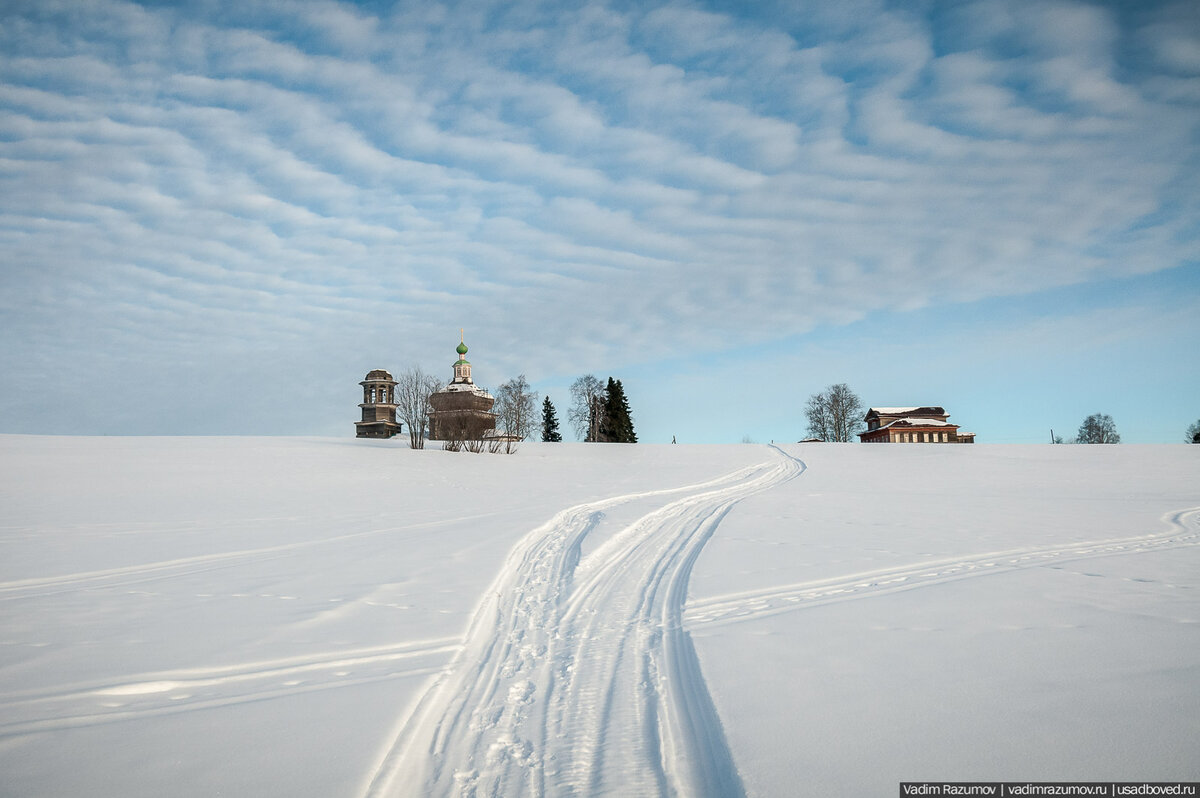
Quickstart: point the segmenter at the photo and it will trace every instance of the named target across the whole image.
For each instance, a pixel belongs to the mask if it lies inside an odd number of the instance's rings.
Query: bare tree
[[[523,373],[516,378],[507,381],[498,388],[495,394],[496,399],[495,411],[503,432],[519,440],[524,440],[533,434],[535,419],[535,409],[538,398],[537,393],[532,391]]]
[[[443,431],[443,450],[454,452],[464,451],[472,453],[495,452],[499,451],[499,438],[492,435],[493,429],[488,420],[475,415],[462,415],[446,421]]]
[[[844,442],[852,442],[857,432],[864,428],[865,424],[863,420],[863,406],[859,397],[844,383],[829,387],[826,392],[829,399],[831,416],[833,423],[833,433],[835,441]]]
[[[441,381],[434,376],[424,372],[418,367],[414,366],[399,375],[395,391],[398,416],[407,424],[410,437],[410,448],[423,450],[431,407],[429,400],[430,396],[441,388]]]
[[[823,392],[810,396],[805,407],[805,412],[808,422],[808,433],[810,437],[825,441],[832,441],[832,425],[829,413],[827,398]]]
[[[860,398],[844,383],[828,386],[823,392],[811,395],[805,407],[805,414],[808,420],[808,429],[810,436],[829,442],[852,442],[856,433],[865,426],[862,417],[863,407]]]
[[[580,376],[570,387],[571,405],[568,411],[568,420],[578,439],[589,441],[598,441],[600,423],[603,417],[603,407],[605,399],[604,384],[592,374]]]
[[[1121,441],[1112,417],[1106,414],[1092,414],[1087,417],[1079,428],[1076,440],[1082,444],[1116,444]]]

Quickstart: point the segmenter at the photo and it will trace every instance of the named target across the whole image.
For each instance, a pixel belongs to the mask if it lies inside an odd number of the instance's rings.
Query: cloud
[[[0,29],[0,245],[8,258],[0,280],[3,334],[17,343],[0,360],[12,387],[65,357],[81,359],[107,394],[126,396],[140,369],[162,369],[181,359],[218,382],[232,351],[244,377],[257,357],[323,376],[435,354],[455,327],[487,329],[497,373],[600,369],[603,363],[654,360],[683,348],[718,351],[839,324],[877,312],[1016,295],[1196,262],[1195,15],[1159,5],[1130,23],[1106,6],[1051,1],[956,4],[927,13],[867,2],[757,16],[680,2],[647,6],[460,3],[368,7],[340,2],[204,4],[164,8],[103,0],[73,14],[73,4],[14,4]]]

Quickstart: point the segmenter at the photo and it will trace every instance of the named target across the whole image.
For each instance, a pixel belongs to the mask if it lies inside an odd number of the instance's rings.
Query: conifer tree
[[[599,434],[596,439],[600,442],[617,442],[616,420],[613,410],[613,401],[615,389],[615,381],[609,376],[606,388],[597,409]]]
[[[619,428],[620,442],[629,443],[636,443],[637,439],[627,398],[620,380],[616,380],[615,385],[617,392],[617,405],[620,422]]]
[[[557,418],[555,409],[549,397],[544,397],[543,407],[542,442],[562,442],[562,437],[558,430],[559,423]]]
[[[637,442],[626,396],[621,382],[610,377],[606,388],[600,430],[600,440],[604,441],[626,443],[633,443]]]

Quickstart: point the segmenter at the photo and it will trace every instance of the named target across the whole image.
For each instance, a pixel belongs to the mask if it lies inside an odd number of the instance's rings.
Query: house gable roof
[[[873,438],[890,430],[915,430],[919,431],[944,430],[953,435],[963,437],[973,437],[973,433],[964,433],[960,436],[957,432],[960,426],[937,418],[905,417],[896,419],[877,427],[858,433],[859,438],[865,440],[869,437]]]
[[[957,428],[958,425],[938,419],[907,417],[905,418],[897,419],[875,429],[878,430],[887,429],[895,427],[922,427]]]
[[[935,406],[915,406],[911,407],[873,407],[869,408],[865,418],[869,418],[873,415],[877,417],[882,416],[945,416],[947,415],[943,407]]]

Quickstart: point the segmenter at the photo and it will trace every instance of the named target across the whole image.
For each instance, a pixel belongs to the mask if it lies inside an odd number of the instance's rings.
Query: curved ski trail
[[[405,719],[366,789],[366,796],[418,795],[513,796],[618,794],[712,796],[740,795],[742,788],[682,619],[690,572],[706,541],[737,501],[799,476],[805,465],[775,448],[776,459],[700,485],[617,497],[568,508],[520,541],[474,614],[460,656],[430,686]],[[582,541],[600,525],[607,507],[682,493],[619,530],[585,556],[581,556]]]
[[[754,620],[796,610],[837,602],[864,598],[970,578],[1028,568],[1049,566],[1066,561],[1125,554],[1134,554],[1200,544],[1200,508],[1186,508],[1165,514],[1161,520],[1170,527],[1164,531],[1141,535],[1031,546],[903,564],[892,567],[731,594],[708,597],[691,603],[685,615],[691,627],[716,626]]]

